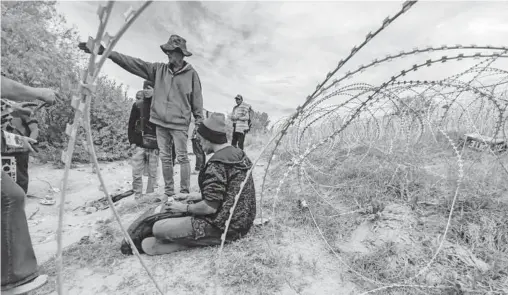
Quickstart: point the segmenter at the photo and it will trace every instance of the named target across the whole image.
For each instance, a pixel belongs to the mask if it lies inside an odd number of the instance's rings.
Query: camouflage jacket
[[[203,200],[214,203],[219,205],[216,213],[205,216],[195,216],[193,219],[193,226],[195,233],[195,238],[199,238],[205,236],[205,230],[208,224],[223,231],[236,195],[239,192],[241,184],[245,178],[247,171],[252,167],[252,163],[243,151],[235,147],[229,146],[215,153],[206,164],[199,174],[198,181]],[[252,225],[256,215],[256,202],[254,182],[251,174],[240,196],[230,224],[227,237],[234,239],[247,233]]]

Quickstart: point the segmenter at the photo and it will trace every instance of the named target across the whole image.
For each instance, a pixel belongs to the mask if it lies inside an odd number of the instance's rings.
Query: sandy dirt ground
[[[92,173],[91,165],[78,165],[71,170],[65,204],[64,235],[63,241],[65,249],[74,248],[70,254],[64,253],[64,277],[67,294],[158,294],[155,288],[135,256],[123,256],[119,250],[120,243],[104,250],[111,253],[96,253],[83,250],[86,245],[76,248],[71,247],[83,243],[83,239],[97,236],[97,227],[106,220],[112,220],[111,209],[103,210],[86,209],[86,203],[103,197],[96,174]],[[279,236],[275,251],[279,253],[289,253],[287,259],[300,262],[292,263],[281,287],[253,286],[247,282],[235,283],[218,290],[218,294],[355,294],[355,284],[342,281],[343,272],[323,244],[316,232],[306,232],[293,229]],[[31,164],[29,194],[54,197],[57,201],[57,205],[49,206],[40,204],[38,199],[31,198],[27,199],[26,211],[31,235],[39,265],[43,265],[42,272],[48,273],[50,280],[45,286],[32,294],[56,294],[56,280],[53,257],[56,252],[57,245],[55,239],[58,220],[59,190],[64,170],[52,168],[50,164]],[[210,266],[217,250],[213,248],[186,251],[158,257],[142,256],[166,294],[213,294]],[[107,182],[108,193],[114,194],[129,190],[131,186],[131,167],[128,160],[110,163],[100,163],[101,171]],[[143,211],[132,210],[136,203],[133,195],[118,202],[118,208],[125,228]],[[254,177],[259,192],[265,164],[260,162],[254,171]],[[255,233],[238,247],[254,247],[264,239],[255,238],[259,233]],[[191,175],[191,191],[197,191],[197,175]],[[179,188],[179,166],[175,166],[175,190]],[[259,151],[246,151],[252,161],[258,157]],[[159,192],[163,193],[163,178],[159,173]],[[225,255],[236,256],[235,250],[225,250]],[[114,220],[109,224],[118,230],[118,226]],[[191,167],[194,167],[194,156],[190,155]],[[117,234],[116,239],[122,239],[121,235]],[[98,255],[95,257],[79,257],[82,256]],[[123,207],[132,209],[122,211]]]

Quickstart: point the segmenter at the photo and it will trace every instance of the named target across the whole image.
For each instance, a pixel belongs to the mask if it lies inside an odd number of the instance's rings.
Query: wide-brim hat
[[[209,141],[216,144],[222,144],[227,143],[226,128],[225,118],[224,114],[216,113],[212,113],[209,117],[202,122],[198,127],[197,132],[199,134],[204,138]]]
[[[171,35],[168,41],[164,44],[160,46],[163,52],[175,50],[175,49],[179,48],[182,52],[184,56],[191,56],[192,54],[191,52],[187,50],[186,44],[186,40],[183,38],[177,35]]]

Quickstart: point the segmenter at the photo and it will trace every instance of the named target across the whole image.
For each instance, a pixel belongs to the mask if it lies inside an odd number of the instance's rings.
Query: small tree
[[[268,131],[268,126],[270,122],[268,114],[265,112],[259,112],[255,111],[254,114],[253,118],[251,118],[252,122],[252,132],[256,133],[260,132],[264,133]]]
[[[41,153],[45,153],[48,158],[55,160],[60,158],[60,150],[64,149],[69,138],[65,133],[66,123],[72,123],[74,112],[69,102],[72,95],[76,93],[79,83],[80,72],[85,64],[86,55],[80,55],[76,47],[78,40],[76,31],[68,27],[64,18],[56,12],[55,1],[35,1],[31,2],[11,1],[1,3],[2,18],[1,23],[1,63],[2,75],[30,86],[51,88],[59,92],[67,102],[63,105],[58,105],[43,109],[36,115],[39,122],[40,135],[39,139]],[[100,159],[118,159],[126,156],[128,147],[127,140],[127,123],[130,112],[132,101],[127,98],[121,85],[117,84],[106,76],[101,76],[97,82],[97,91],[92,102],[91,119],[94,140],[98,143],[97,150]],[[88,153],[83,144],[84,137],[81,129],[76,146],[75,160],[89,161]]]

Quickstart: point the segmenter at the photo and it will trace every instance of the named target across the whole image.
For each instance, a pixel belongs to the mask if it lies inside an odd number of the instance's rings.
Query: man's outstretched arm
[[[155,77],[156,65],[155,63],[146,62],[138,58],[136,58],[116,52],[117,51],[112,51],[108,57],[110,59],[124,69],[129,72],[146,80],[154,81]],[[86,53],[91,53],[86,44],[86,42],[81,42],[78,44],[78,48]],[[98,55],[102,55],[105,49],[101,44],[98,51]]]
[[[153,81],[155,80],[156,64],[154,63],[146,62],[138,58],[136,58],[116,52],[117,51],[112,51],[108,57],[115,63],[127,71],[146,80]]]

